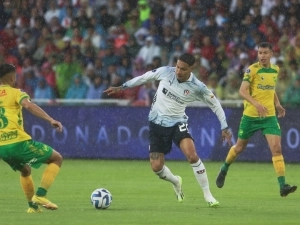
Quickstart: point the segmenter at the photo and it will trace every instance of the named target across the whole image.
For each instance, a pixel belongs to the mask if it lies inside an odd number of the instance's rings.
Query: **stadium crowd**
[[[0,11],[0,61],[14,64],[17,68],[17,86],[27,92],[34,99],[53,99],[57,98],[74,99],[94,99],[109,98],[102,92],[109,86],[117,86],[129,79],[164,65],[175,66],[178,56],[184,52],[192,53],[197,58],[193,73],[212,90],[220,100],[241,100],[238,91],[243,75],[248,66],[256,61],[256,45],[263,41],[272,42],[274,53],[271,62],[281,67],[278,79],[277,93],[284,106],[300,106],[300,75],[299,71],[300,55],[300,0],[294,0],[164,0],[21,0],[15,1],[1,0]],[[129,99],[132,106],[149,106],[158,84],[150,83],[144,86],[124,91],[113,98]]]

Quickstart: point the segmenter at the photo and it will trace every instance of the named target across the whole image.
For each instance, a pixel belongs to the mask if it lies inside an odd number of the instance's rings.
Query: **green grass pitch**
[[[241,225],[247,224],[251,225],[300,224],[299,204],[300,198],[300,190],[299,190],[285,198],[280,197],[276,176],[271,163],[236,163],[231,166],[225,185],[221,190],[215,186],[215,178],[222,163],[210,162],[205,162],[210,182],[211,191],[221,204],[219,208],[208,208],[203,198],[202,193],[195,179],[190,166],[186,161],[167,161],[166,165],[176,174],[182,176],[185,199],[183,203],[177,203],[171,184],[158,179],[151,170],[148,161],[112,160],[65,160],[58,176],[48,194],[49,199],[58,205],[59,209],[55,211],[44,210],[42,214],[26,214],[27,204],[19,183],[19,174],[10,169],[4,162],[0,161],[1,178],[0,193],[0,225],[40,225],[83,225],[87,224],[118,225],[186,225],[200,224]],[[107,210],[95,210],[90,203],[90,195],[93,190],[101,187],[107,188],[113,194],[113,202]],[[287,183],[300,185],[299,176],[300,166],[296,164],[286,164]],[[44,166],[38,170],[32,169],[33,177],[37,188]]]

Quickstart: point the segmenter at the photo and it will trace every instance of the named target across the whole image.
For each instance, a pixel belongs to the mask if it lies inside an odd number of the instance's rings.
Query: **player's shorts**
[[[276,116],[267,117],[265,118],[261,118],[251,117],[243,115],[240,124],[238,133],[238,137],[241,139],[249,139],[256,131],[261,130],[263,134],[264,135],[269,134],[281,136],[281,130]]]
[[[188,124],[184,123],[181,123],[177,125],[170,127],[164,127],[156,124],[152,122],[150,122],[149,127],[149,133],[150,145],[149,149],[150,153],[153,152],[157,152],[167,154],[171,151],[172,145],[172,141],[177,145],[175,146],[179,147],[180,143],[181,140],[185,138],[189,138],[193,139],[191,135],[188,130]]]
[[[0,156],[4,161],[10,165],[13,170],[19,170],[23,168],[26,164],[32,167],[37,169],[38,168],[49,159],[52,154],[53,150],[52,148],[47,145],[40,142],[36,142],[32,140],[25,140],[27,141],[23,141],[15,143],[2,146],[0,146]]]

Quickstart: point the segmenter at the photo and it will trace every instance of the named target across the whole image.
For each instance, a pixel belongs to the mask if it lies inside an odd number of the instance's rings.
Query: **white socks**
[[[164,165],[164,166],[161,171],[155,172],[159,177],[160,178],[167,181],[171,182],[173,185],[178,186],[179,184],[179,180],[177,176],[174,176],[167,166]]]
[[[210,191],[209,186],[209,182],[207,176],[206,170],[202,161],[199,158],[198,162],[191,164],[192,168],[193,168],[194,174],[196,178],[196,179],[201,187],[203,191],[204,197],[207,202],[214,202],[216,201],[213,197]]]

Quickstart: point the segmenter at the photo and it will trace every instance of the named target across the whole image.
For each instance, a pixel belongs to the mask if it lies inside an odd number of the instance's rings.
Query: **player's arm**
[[[158,80],[160,75],[161,71],[163,71],[167,68],[163,67],[162,67],[160,68],[155,70],[149,71],[142,75],[134,78],[126,82],[122,85],[118,87],[110,87],[106,90],[103,92],[109,95],[111,95],[117,93],[125,89],[134,87],[139,86],[146,83],[150,81]]]
[[[27,110],[34,115],[47,121],[51,124],[51,126],[55,128],[57,131],[62,132],[63,127],[61,123],[60,122],[55,120],[51,117],[42,109],[40,107],[33,103],[27,98],[23,98],[19,104]]]
[[[239,94],[247,101],[253,105],[254,105],[257,111],[259,116],[261,117],[265,117],[268,112],[268,109],[257,101],[250,95],[250,90],[249,92],[250,87],[250,83],[249,82],[244,80],[241,85],[239,90]]]
[[[286,111],[282,106],[280,103],[279,99],[275,91],[274,93],[274,103],[276,110],[278,114],[278,117],[284,117],[285,115],[285,111]]]
[[[227,123],[225,113],[220,103],[211,91],[205,86],[201,91],[202,95],[200,96],[200,100],[206,103],[216,115],[220,121],[222,133],[222,137],[223,141],[227,140],[228,143],[231,147],[232,143],[231,141],[232,135],[228,128],[229,128]]]

